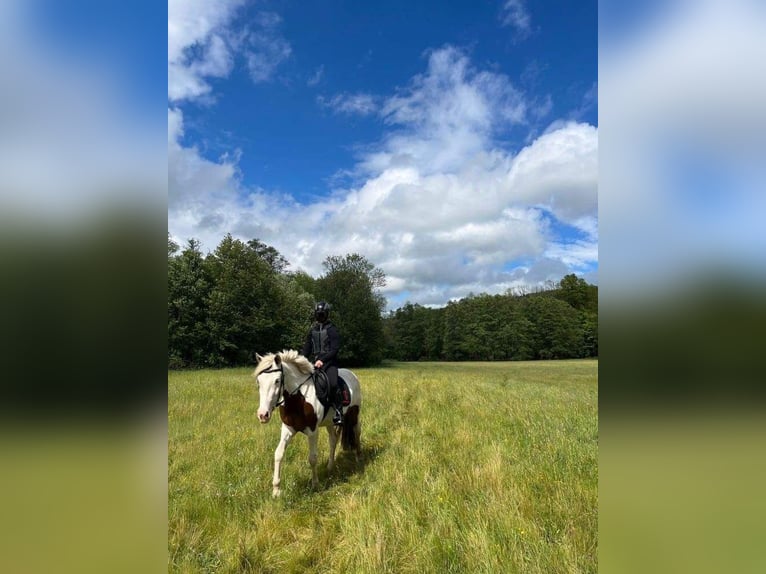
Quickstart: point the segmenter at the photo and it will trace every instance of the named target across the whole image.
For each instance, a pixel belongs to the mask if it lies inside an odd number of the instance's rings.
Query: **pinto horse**
[[[344,409],[344,422],[339,430],[332,423],[333,408],[325,408],[318,399],[313,376],[314,368],[308,359],[294,350],[287,350],[276,354],[256,355],[258,363],[253,375],[258,385],[260,399],[257,415],[262,424],[269,423],[274,408],[278,406],[282,422],[281,437],[274,456],[273,497],[280,497],[280,470],[286,448],[296,433],[301,432],[307,436],[309,444],[309,461],[312,472],[312,487],[318,487],[317,464],[317,446],[319,427],[326,427],[329,438],[329,458],[327,470],[333,470],[337,441],[340,436],[344,451],[354,449],[357,463],[361,452],[360,440],[361,428],[359,418],[362,397],[358,378],[348,369],[339,369],[338,373],[348,385],[351,401]]]

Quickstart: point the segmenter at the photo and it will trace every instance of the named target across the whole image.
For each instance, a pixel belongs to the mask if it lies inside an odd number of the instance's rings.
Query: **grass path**
[[[169,559],[172,572],[255,572],[440,573],[447,572],[522,573],[597,572],[597,360],[576,361],[492,363],[397,363],[379,368],[355,370],[364,391],[362,422],[363,463],[357,468],[350,453],[340,455],[336,469],[328,475],[325,468],[328,449],[324,431],[319,442],[319,490],[311,491],[307,441],[299,434],[290,446],[283,465],[283,498],[272,500],[270,485],[274,451],[279,435],[278,420],[262,427],[256,420],[257,396],[250,369],[169,373]]]

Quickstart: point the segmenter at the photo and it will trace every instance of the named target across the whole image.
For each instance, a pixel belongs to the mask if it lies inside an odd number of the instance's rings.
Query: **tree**
[[[200,242],[191,238],[180,255],[174,255],[179,247],[168,238],[168,342],[169,366],[176,368],[203,365],[210,346],[210,339],[207,326],[209,309],[210,294],[213,287],[213,281],[206,267],[200,248]]]
[[[280,288],[275,270],[269,262],[263,259],[257,249],[227,234],[215,250],[206,260],[214,281],[214,286],[210,295],[209,328],[212,346],[207,362],[213,366],[217,366],[252,363],[256,352],[278,351],[281,343],[279,317],[282,310],[280,304]]]
[[[180,248],[180,246],[174,241],[172,239],[168,231],[167,237],[168,259],[175,255]]]
[[[588,357],[598,357],[598,319],[597,314],[587,311],[583,311],[581,314],[581,318],[583,334],[583,356]]]
[[[317,290],[316,284],[316,280],[304,271],[297,271],[293,272],[290,272],[286,274],[302,291],[311,295],[315,299],[317,298],[315,294]]]
[[[532,348],[536,358],[543,359],[552,359],[575,358],[583,356],[582,351],[582,344],[583,340],[582,325],[577,311],[565,302],[546,294],[542,294],[525,300],[524,314],[533,326],[531,339],[533,343]]]
[[[253,239],[247,242],[248,247],[261,259],[267,263],[275,273],[282,273],[289,266],[289,262],[274,247],[265,244],[257,239]]]
[[[316,297],[330,302],[333,310],[331,314],[332,320],[338,327],[342,340],[340,361],[350,365],[370,365],[379,363],[383,357],[384,342],[382,313],[385,306],[385,299],[379,291],[385,284],[385,273],[359,254],[351,254],[344,256],[330,256],[323,263],[325,274],[316,281]]]
[[[429,328],[427,310],[423,306],[406,303],[402,308],[398,309],[394,315],[397,335],[394,345],[394,355],[398,360],[413,361],[427,358],[428,352],[426,348],[427,334]]]
[[[307,331],[307,326],[312,316],[315,296],[304,288],[304,284],[293,274],[279,275],[279,301],[275,303],[275,312],[279,312],[279,349],[295,349],[300,350],[304,342]]]
[[[468,321],[467,322],[468,310],[464,300],[458,302],[450,301],[443,310],[444,316],[444,322],[442,346],[444,359],[451,361],[469,360],[466,338]]]
[[[450,301],[444,308],[430,309],[409,302],[386,317],[386,356],[400,360],[521,360],[588,357],[598,355],[598,289],[572,274],[564,278],[558,288],[532,292],[526,288],[507,290],[504,295],[470,294],[459,301]],[[565,296],[582,308],[576,309],[566,301]]]
[[[563,277],[559,285],[559,292],[557,296],[574,308],[579,310],[585,308],[588,301],[588,285],[584,279],[578,277],[574,274],[569,274]]]

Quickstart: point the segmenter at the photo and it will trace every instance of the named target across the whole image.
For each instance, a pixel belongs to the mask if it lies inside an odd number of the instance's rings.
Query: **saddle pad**
[[[338,390],[341,394],[342,398],[342,406],[347,406],[350,404],[351,400],[349,388],[347,384],[343,378],[339,374],[338,379]]]
[[[316,371],[315,386],[318,398],[321,404],[327,409],[333,402],[333,397],[330,396],[327,379],[322,371]],[[342,406],[348,406],[351,402],[349,387],[343,378],[339,375],[337,379],[338,385],[338,391],[341,395],[342,400],[341,402]]]

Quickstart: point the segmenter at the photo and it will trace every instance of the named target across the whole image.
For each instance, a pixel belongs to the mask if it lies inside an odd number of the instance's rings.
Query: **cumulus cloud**
[[[211,88],[206,77],[224,77],[231,72],[233,57],[230,44],[232,33],[228,27],[237,10],[244,4],[244,0],[220,0],[213,2],[206,0],[168,0],[168,97],[171,102],[197,98],[210,94]]]
[[[525,98],[507,76],[475,68],[462,50],[449,46],[429,52],[425,70],[400,91],[380,101],[377,114],[387,127],[383,137],[360,154],[356,171],[360,182],[316,204],[298,204],[293,198],[242,187],[234,161],[205,162],[193,149],[175,148],[171,178],[188,182],[175,188],[170,227],[180,236],[201,238],[207,248],[213,248],[227,230],[247,238],[258,237],[279,249],[294,266],[319,275],[322,261],[329,254],[362,253],[388,274],[386,293],[392,306],[403,302],[402,297],[425,304],[440,304],[472,292],[500,292],[520,285],[560,278],[570,269],[591,269],[596,261],[597,128],[584,124],[566,123],[557,126],[515,153],[501,147],[498,136],[503,130],[527,122]],[[175,111],[168,118],[176,132],[183,127]],[[573,239],[562,236],[555,230],[566,227]],[[208,214],[220,215],[220,219],[205,218]]]
[[[181,110],[169,108],[168,115],[168,208],[172,212],[180,209],[193,210],[196,205],[200,207],[200,216],[205,215],[208,208],[218,197],[236,194],[239,188],[236,163],[223,157],[218,163],[205,159],[195,147],[185,147],[179,144],[179,140],[183,134],[183,114]]]
[[[531,205],[543,204],[561,221],[572,224],[584,217],[595,214],[597,209],[597,195],[593,192],[597,188],[598,164],[596,127],[585,124],[569,123],[560,128],[541,136],[531,145],[523,149],[515,158],[508,175],[510,185],[519,199]]]
[[[276,68],[291,55],[291,47],[281,34],[281,16],[271,12],[259,12],[243,27],[236,29],[234,20],[246,0],[170,0],[168,6],[168,181],[168,211],[169,229],[176,239],[199,238],[206,246],[215,245],[227,231],[253,236],[261,236],[259,224],[249,224],[240,216],[240,212],[267,210],[277,213],[281,203],[261,190],[246,189],[242,186],[238,165],[238,150],[215,159],[206,158],[197,147],[183,145],[184,125],[182,106],[189,102],[211,97],[209,78],[226,77],[232,72],[236,55],[244,57],[251,79],[256,83],[272,80]]]
[[[395,95],[387,99],[380,112],[383,119],[391,128],[379,149],[365,157],[359,167],[371,173],[378,173],[390,167],[416,165],[422,173],[453,173],[469,162],[474,162],[478,156],[492,151],[494,135],[512,126],[527,122],[527,105],[522,93],[503,75],[475,69],[463,51],[449,45],[430,52],[426,72],[413,78],[408,86]]]
[[[261,12],[255,15],[244,29],[236,29],[234,20],[246,0],[168,0],[168,99],[177,104],[185,100],[197,100],[211,96],[211,87],[207,79],[226,77],[232,72],[236,55],[240,53],[244,56],[251,79],[256,83],[270,80],[280,64],[292,54],[291,44],[280,33],[281,17],[273,12]]]
[[[560,269],[586,270],[598,260],[596,222],[597,214],[597,129],[583,124],[569,124],[539,138],[514,156],[495,150],[477,152],[471,161],[462,160],[454,173],[422,171],[416,167],[389,167],[357,189],[350,192],[332,217],[332,227],[338,231],[338,243],[352,228],[379,230],[342,246],[351,250],[361,248],[385,270],[398,278],[396,284],[416,301],[428,291],[434,296],[433,283],[442,284],[441,295],[452,297],[483,291],[498,292],[524,282],[528,277],[498,272],[507,262],[542,257],[560,260]],[[570,225],[578,240],[557,243],[550,229],[550,219]]]
[[[442,133],[460,128],[490,132],[495,122],[521,123],[525,118],[525,103],[521,94],[504,75],[477,70],[471,66],[468,56],[460,49],[448,45],[440,49],[431,51],[429,55],[427,72],[416,76],[402,93],[389,99],[382,112],[389,124],[413,126],[428,133]]]

